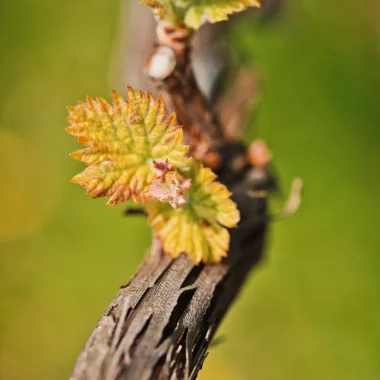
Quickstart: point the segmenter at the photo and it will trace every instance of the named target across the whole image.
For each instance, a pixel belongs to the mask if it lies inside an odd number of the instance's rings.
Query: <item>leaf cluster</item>
[[[113,205],[132,199],[137,203],[143,204],[148,214],[148,223],[154,227],[155,234],[161,238],[165,252],[175,257],[182,253],[186,253],[197,263],[201,261],[209,263],[217,262],[228,253],[229,241],[229,233],[227,229],[235,226],[239,220],[239,213],[235,204],[230,198],[231,194],[224,185],[216,181],[216,176],[211,170],[187,156],[188,148],[183,142],[183,130],[177,123],[175,114],[166,117],[166,110],[161,96],[155,100],[149,92],[144,93],[128,88],[128,102],[114,91],[112,104],[101,98],[87,98],[86,102],[80,102],[76,105],[68,107],[70,126],[65,129],[87,148],[70,153],[72,157],[85,163],[89,166],[70,180],[87,189],[87,194],[96,197],[109,197],[107,205]]]
[[[217,22],[227,20],[229,15],[246,10],[249,7],[260,7],[260,0],[141,0],[141,2],[146,4],[155,10],[156,14],[162,19],[176,25],[180,25],[184,24],[190,28],[197,30],[202,25],[206,22],[216,23]]]

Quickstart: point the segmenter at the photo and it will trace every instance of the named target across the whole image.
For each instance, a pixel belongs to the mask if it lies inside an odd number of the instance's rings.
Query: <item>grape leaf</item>
[[[161,96],[156,100],[148,93],[138,92],[129,87],[128,101],[124,101],[115,91],[112,105],[100,97],[94,100],[88,96],[86,103],[80,102],[75,106],[68,107],[69,113],[68,119],[71,125],[67,129],[79,142],[89,147],[72,153],[73,157],[90,165],[71,180],[88,189],[86,193],[97,197],[110,196],[109,204],[115,204],[133,197],[135,201],[144,203],[149,217],[149,223],[154,226],[156,235],[161,238],[164,251],[174,257],[183,252],[188,255],[196,262],[215,263],[228,254],[230,236],[227,228],[235,227],[239,219],[239,213],[235,204],[230,198],[231,194],[225,186],[215,180],[216,176],[210,168],[204,168],[202,164],[186,156],[188,149],[183,143],[183,131],[177,124],[175,115],[165,117],[166,111]]]
[[[183,145],[183,130],[178,126],[175,114],[165,117],[166,111],[162,98],[155,100],[149,92],[144,93],[128,88],[128,101],[124,101],[121,96],[114,92],[112,105],[102,98],[93,99],[88,97],[86,102],[80,102],[76,105],[68,107],[69,114],[67,118],[71,125],[65,129],[82,144],[89,147],[72,153],[71,156],[90,165],[83,171],[70,180],[87,189],[87,194],[96,197],[110,197],[108,205],[116,204],[127,200],[132,197],[136,201],[145,201],[150,198],[149,191],[149,185],[158,173],[152,161],[158,162],[167,160],[177,168],[187,168],[192,159],[186,157],[188,146]]]
[[[192,187],[184,194],[186,204],[182,207],[175,209],[168,204],[157,201],[149,202],[146,207],[149,224],[153,226],[156,234],[161,238],[164,251],[174,257],[184,252],[191,257],[194,262],[215,263],[220,261],[222,257],[226,257],[229,246],[230,236],[226,227],[231,228],[236,226],[240,217],[236,205],[230,198],[231,194],[225,186],[215,180],[216,176],[209,168],[204,168],[201,163],[194,162],[192,169],[186,174],[191,180]]]
[[[156,10],[156,14],[163,19],[174,24],[184,24],[193,29],[197,29],[207,21],[213,23],[229,19],[227,15],[243,11],[249,7],[259,7],[261,2],[260,0],[141,0],[142,3],[145,3]]]

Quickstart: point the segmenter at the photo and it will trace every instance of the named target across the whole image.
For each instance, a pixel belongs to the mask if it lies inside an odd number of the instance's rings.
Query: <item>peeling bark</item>
[[[264,244],[267,218],[265,198],[253,198],[243,197],[244,207],[243,218],[239,228],[232,231],[231,247],[228,259],[217,265],[196,265],[186,256],[182,255],[173,260],[162,253],[160,242],[156,239],[147,258],[127,285],[121,287],[119,292],[97,324],[78,360],[72,375],[71,380],[127,379],[132,380],[181,379],[195,379],[207,354],[209,344],[219,325],[239,291],[248,273],[260,260]]]
[[[189,47],[176,54],[177,64],[173,74],[155,84],[168,98],[170,108],[176,111],[180,121],[190,136],[195,127],[207,135],[212,144],[216,146],[221,158],[217,173],[221,182],[225,183],[232,192],[241,214],[241,219],[238,228],[231,230],[231,241],[228,257],[219,264],[209,265],[195,265],[187,256],[181,255],[174,260],[163,254],[159,240],[155,239],[149,254],[128,284],[122,287],[97,324],[81,353],[71,376],[71,380],[164,380],[195,379],[207,355],[207,349],[218,327],[241,289],[248,274],[262,258],[268,222],[267,205],[267,191],[273,184],[274,179],[269,171],[263,170],[258,183],[254,183],[254,168],[247,166],[244,144],[230,141],[240,138],[239,128],[253,96],[257,93],[256,81],[243,79],[238,84],[238,94],[230,104],[225,97],[213,94],[217,102],[213,108],[210,99],[216,78],[224,68],[217,64],[225,52],[222,44],[213,44],[212,40],[219,40],[223,30],[218,24],[214,30],[205,27],[195,42],[196,67],[201,81],[198,86],[192,72]],[[145,31],[144,42],[129,38],[135,64],[123,78],[122,82],[134,83],[140,89],[145,89],[149,86],[140,73],[142,59],[154,36],[152,18],[141,6],[142,16],[134,14],[131,24],[133,29],[137,19],[144,23]],[[202,55],[207,60],[203,62],[207,67],[215,67],[218,71],[209,76],[202,69]],[[211,43],[214,47],[213,52],[207,48]],[[192,149],[196,151],[197,143],[193,143]],[[249,194],[249,189],[260,191]],[[212,55],[203,54],[209,50]],[[204,97],[199,88],[208,96]]]

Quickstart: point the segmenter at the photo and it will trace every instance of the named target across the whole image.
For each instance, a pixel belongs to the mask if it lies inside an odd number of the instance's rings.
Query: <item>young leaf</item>
[[[230,193],[225,186],[215,180],[216,176],[209,168],[205,168],[199,163],[194,163],[192,168],[187,175],[191,180],[192,187],[185,193],[186,204],[182,207],[175,209],[168,204],[157,201],[148,203],[146,207],[149,217],[148,222],[154,227],[156,235],[161,238],[164,251],[174,257],[182,253],[189,255],[195,262],[214,263],[219,262],[221,258],[227,255],[230,237],[227,228],[235,227],[239,220],[239,213],[235,204],[230,198]]]
[[[173,23],[174,24],[184,24],[193,29],[197,29],[207,21],[213,23],[229,19],[228,15],[242,11],[250,7],[259,7],[261,2],[260,0],[141,0],[141,2],[146,3],[151,7],[155,9],[158,16],[165,20]]]
[[[203,24],[207,21],[212,23],[227,20],[229,15],[243,11],[250,7],[259,7],[261,3],[257,0],[192,0],[191,5],[185,15],[184,21],[186,25],[194,29],[198,29]]]
[[[177,168],[186,168],[191,161],[186,155],[188,147],[183,144],[183,131],[178,125],[174,114],[165,118],[166,110],[161,96],[155,101],[149,92],[145,93],[129,88],[128,93],[128,101],[124,101],[115,91],[112,104],[101,98],[94,100],[88,96],[86,103],[80,102],[74,106],[68,107],[69,113],[68,120],[71,126],[65,129],[82,144],[89,147],[72,153],[71,156],[89,165],[85,170],[74,177],[71,181],[77,183],[82,187],[87,188],[87,194],[96,197],[109,197],[108,206],[128,200],[131,196],[136,201],[143,201],[149,198],[149,184],[155,178],[157,171],[153,163],[167,160]]]

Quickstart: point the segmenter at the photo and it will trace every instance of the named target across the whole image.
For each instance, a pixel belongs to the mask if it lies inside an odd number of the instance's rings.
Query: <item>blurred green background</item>
[[[226,318],[218,335],[226,338],[225,342],[211,350],[199,379],[290,380],[371,380],[380,379],[380,267],[379,220],[380,56],[380,5],[378,1],[329,0],[302,0],[291,3],[276,21],[267,25],[245,22],[235,28],[231,41],[242,58],[259,68],[265,82],[260,109],[248,138],[259,135],[267,140],[274,154],[276,166],[286,190],[294,176],[302,176],[306,187],[302,207],[294,218],[272,225],[267,259],[250,278],[240,298]],[[2,183],[0,191],[0,379],[67,379],[80,349],[103,311],[116,293],[119,285],[125,283],[141,261],[149,245],[150,231],[141,218],[121,218],[121,207],[107,208],[103,200],[94,201],[76,186],[65,181],[82,169],[83,165],[69,158],[67,153],[78,148],[78,143],[64,131],[66,107],[89,94],[109,97],[111,89],[107,76],[118,30],[120,4],[116,1],[94,0],[90,2],[38,0],[6,0],[1,3],[0,24],[0,162]]]

